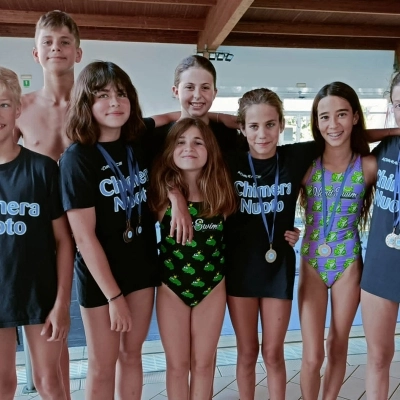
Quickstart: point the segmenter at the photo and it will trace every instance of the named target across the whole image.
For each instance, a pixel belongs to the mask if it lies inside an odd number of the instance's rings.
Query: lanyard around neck
[[[342,181],[339,190],[336,195],[332,211],[327,225],[327,201],[325,181],[325,170],[323,166],[323,161],[321,155],[321,163],[322,177],[321,175],[322,186],[321,191],[322,189],[322,206],[323,228],[324,238],[326,239],[328,235],[332,228],[334,219],[340,199],[343,193],[345,183],[349,174],[351,169],[351,165],[354,154],[352,152],[352,155],[346,170]]]
[[[125,208],[127,221],[130,221],[132,209],[135,202],[135,195],[134,191],[135,181],[135,174],[138,182],[138,212],[139,224],[141,219],[141,202],[140,198],[141,188],[139,172],[139,167],[137,161],[134,161],[134,155],[132,147],[128,145],[126,146],[129,175],[129,182],[124,176],[120,169],[112,157],[100,143],[97,143],[96,146],[103,156],[112,172],[116,175],[117,181],[122,202]]]
[[[257,184],[257,180],[253,163],[252,158],[250,152],[248,152],[248,160],[256,188],[257,193],[260,206],[260,210],[262,218],[269,240],[270,244],[273,244],[275,223],[277,208],[278,193],[279,183],[279,157],[276,151],[276,162],[275,177],[274,200],[274,209],[273,220],[272,224],[271,233],[270,233],[265,213],[264,206],[260,192],[260,190]]]
[[[396,229],[400,222],[400,148],[399,150],[398,157],[395,175],[394,190],[393,198],[395,203],[394,207],[393,216],[393,231],[394,233]],[[397,208],[396,205],[396,200],[397,202]]]

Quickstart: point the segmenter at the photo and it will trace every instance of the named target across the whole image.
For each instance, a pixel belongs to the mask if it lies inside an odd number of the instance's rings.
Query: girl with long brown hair
[[[161,229],[160,257],[162,285],[157,289],[157,316],[160,333],[166,356],[167,368],[167,398],[178,399],[204,400],[210,397],[214,375],[214,359],[223,321],[226,303],[225,282],[225,259],[224,252],[225,218],[237,209],[237,201],[228,172],[214,136],[209,127],[201,119],[183,118],[176,123],[167,135],[164,152],[154,167],[149,194],[149,205],[158,216]],[[187,202],[194,229],[193,241],[179,244],[170,234],[171,216],[171,207],[168,201],[168,188],[178,189]]]
[[[360,301],[360,283],[362,267],[361,246],[359,231],[367,222],[369,208],[372,201],[372,189],[376,179],[377,166],[375,158],[371,155],[365,132],[365,122],[360,102],[356,93],[350,86],[341,82],[333,82],[323,87],[315,97],[312,108],[311,127],[314,138],[321,155],[313,162],[302,180],[302,197],[305,208],[305,232],[301,249],[301,265],[299,285],[299,309],[303,343],[303,354],[300,378],[302,394],[304,398],[311,400],[318,398],[320,386],[320,370],[325,357],[324,337],[328,298],[328,289],[331,289],[331,320],[326,344],[327,364],[323,380],[322,399],[337,399],[345,375],[349,332]]]

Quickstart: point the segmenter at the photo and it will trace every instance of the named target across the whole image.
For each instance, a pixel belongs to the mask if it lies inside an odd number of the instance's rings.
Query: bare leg
[[[200,302],[200,304],[193,308],[191,314],[191,351],[190,384],[190,400],[203,400],[208,399],[213,385],[214,373],[214,363],[218,342],[220,336],[226,305],[226,296],[225,281],[223,280],[215,287],[207,297]]]
[[[290,317],[292,302],[291,300],[268,298],[262,298],[260,301],[260,311],[262,326],[262,354],[267,371],[267,378],[270,400],[284,400],[286,388],[286,370],[284,358],[284,341],[288,326]]]
[[[157,310],[157,317],[161,339],[165,351],[167,368],[166,374],[168,399],[177,400],[189,400],[189,383],[188,383],[190,364],[190,328],[191,310],[189,306],[185,305],[181,299],[165,285],[163,283],[157,290],[156,302]]]
[[[215,374],[217,358],[217,352],[216,352],[214,357],[213,364],[213,379],[215,375]],[[208,398],[208,400],[211,400],[213,396],[214,388],[213,384],[214,382],[214,378],[211,386],[210,391]]]
[[[301,265],[299,284],[298,297],[299,311],[303,344],[303,355],[300,376],[300,382],[302,395],[305,400],[317,400],[320,388],[320,371],[325,357],[324,342],[324,335],[328,296],[328,290],[325,284],[313,268],[302,260]]]
[[[70,369],[69,360],[70,362],[68,347],[68,343],[65,339],[62,348],[62,350],[60,362],[61,367],[62,377],[66,394],[66,398],[67,400],[71,400],[70,389],[70,374],[69,367]]]
[[[28,342],[31,355],[33,375],[34,381],[38,392],[43,400],[66,400],[65,390],[61,372],[60,361],[63,341],[56,341],[48,342],[46,336],[41,336],[42,324],[36,325],[25,326],[25,331]]]
[[[399,304],[383,298],[376,296],[365,291],[361,290],[362,317],[367,344],[367,360],[366,383],[366,391],[368,399],[373,400],[386,400],[388,396],[390,364],[394,354],[394,336]]]
[[[235,331],[237,342],[238,359],[237,364],[237,383],[241,400],[253,400],[255,393],[255,368],[259,351],[258,328],[259,298],[251,298],[227,296],[228,305],[231,319]]]
[[[361,260],[358,260],[347,269],[339,280],[334,283],[331,290],[331,320],[329,332],[326,345],[328,361],[323,380],[323,400],[336,400],[344,378],[346,367],[349,334],[360,299],[360,282],[362,269]]]
[[[154,288],[148,288],[128,294],[125,298],[132,313],[132,331],[121,333],[121,338],[119,355],[116,372],[116,399],[122,399],[140,400],[142,391],[143,381],[142,354],[142,346],[148,333],[154,301]]]
[[[1,356],[0,369],[0,399],[5,400],[13,400],[17,385],[17,379],[15,367],[16,341],[16,328],[0,328],[0,352]]]
[[[85,396],[86,400],[110,400],[114,398],[115,384],[116,363],[118,358],[121,333],[110,329],[109,307],[107,305],[93,308],[85,308],[81,307],[81,312],[84,325],[87,342],[88,356],[88,369]]]

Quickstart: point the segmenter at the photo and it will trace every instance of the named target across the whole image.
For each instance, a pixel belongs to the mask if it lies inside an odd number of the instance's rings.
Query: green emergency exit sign
[[[30,80],[26,79],[27,80],[23,80],[23,87],[25,88],[29,88],[30,86]]]

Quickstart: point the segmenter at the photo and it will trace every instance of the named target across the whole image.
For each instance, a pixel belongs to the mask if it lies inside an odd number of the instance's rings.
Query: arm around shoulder
[[[365,181],[367,186],[373,185],[376,183],[378,166],[376,158],[374,155],[371,154],[362,158],[362,167]]]
[[[168,198],[171,202],[172,216],[171,221],[170,236],[174,236],[176,232],[176,239],[178,243],[186,243],[186,241],[192,242],[193,236],[193,231],[192,220],[190,215],[188,211],[187,204],[186,200],[182,194],[179,190],[175,188],[171,188],[168,192]]]
[[[365,130],[365,134],[368,142],[371,143],[383,140],[384,139],[389,136],[399,136],[400,134],[400,128],[386,128],[382,129],[369,129]]]
[[[237,121],[237,117],[234,115],[222,113],[218,113],[210,112],[209,111],[208,116],[211,120],[216,122],[219,123],[219,122],[223,124],[227,127],[233,129],[240,129],[239,125]]]
[[[162,126],[175,122],[180,118],[181,114],[181,112],[177,111],[176,112],[172,112],[161,114],[151,116],[151,117],[154,121],[155,125],[156,128]]]

